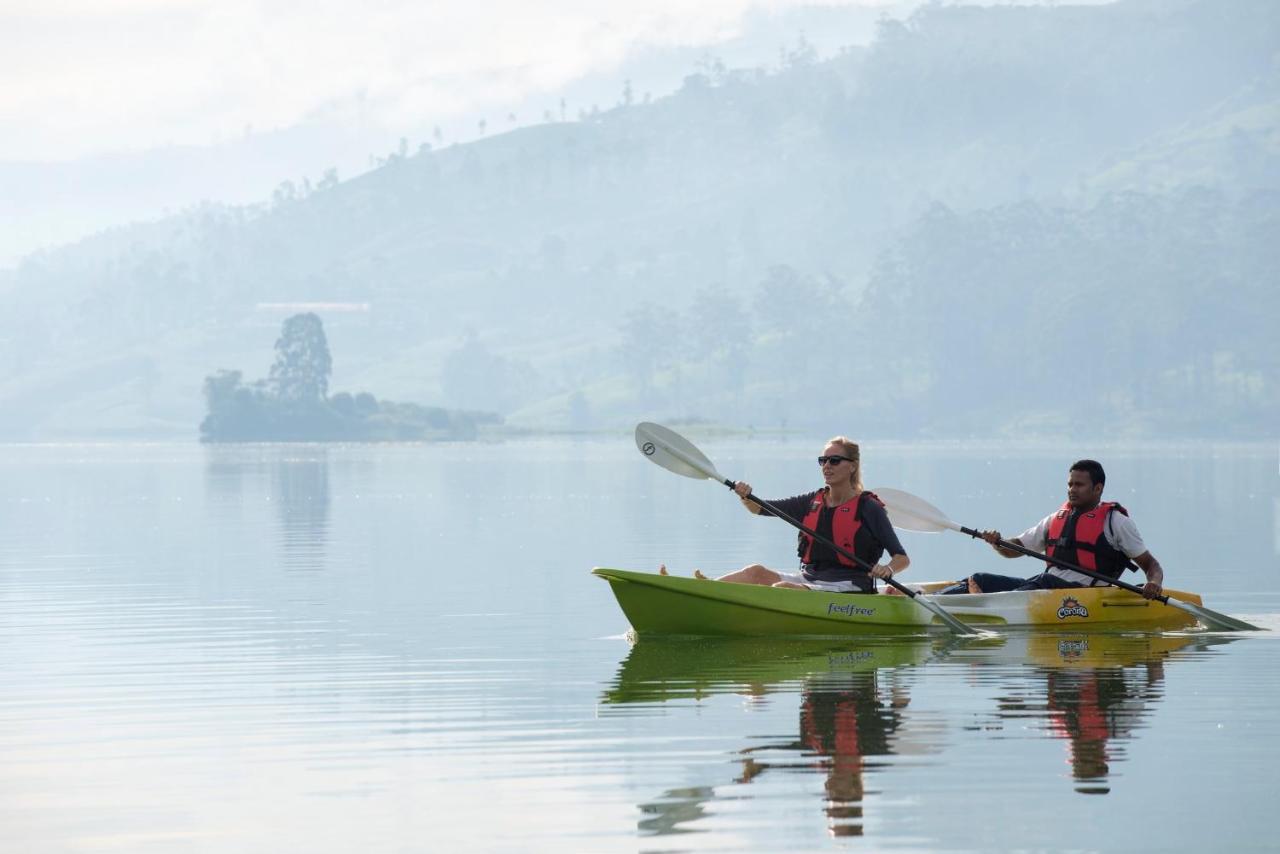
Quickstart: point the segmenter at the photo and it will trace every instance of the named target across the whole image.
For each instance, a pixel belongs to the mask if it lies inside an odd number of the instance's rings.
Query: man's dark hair
[[[1106,476],[1102,466],[1098,461],[1087,459],[1082,459],[1072,464],[1069,471],[1080,471],[1089,475],[1094,485],[1105,484]]]

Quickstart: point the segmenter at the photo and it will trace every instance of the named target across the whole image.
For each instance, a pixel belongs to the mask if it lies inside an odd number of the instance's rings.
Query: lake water
[[[678,477],[647,462],[625,434],[611,440],[388,446],[0,445],[0,850],[17,852],[700,851],[1276,850],[1269,813],[1280,776],[1280,474],[1275,446],[1193,444],[1079,449],[867,442],[863,449],[868,486],[895,486],[923,496],[961,523],[1015,534],[1061,503],[1069,461],[1089,452],[1108,467],[1108,497],[1128,506],[1172,586],[1202,592],[1207,606],[1276,630],[1257,634],[1015,634],[976,643],[951,639],[627,642],[627,623],[592,566],[722,572],[753,561],[793,566],[794,534],[780,522],[748,516],[721,485]],[[689,434],[727,477],[747,479],[767,499],[814,488],[821,441],[716,439]],[[1006,561],[964,536],[902,534],[914,562],[906,580],[954,578],[976,570],[1034,574],[1031,560]]]

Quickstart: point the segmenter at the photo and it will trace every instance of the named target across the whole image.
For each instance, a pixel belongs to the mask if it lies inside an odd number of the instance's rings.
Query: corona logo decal
[[[1078,601],[1075,597],[1067,596],[1063,600],[1061,605],[1057,612],[1057,616],[1060,620],[1070,617],[1078,617],[1087,618],[1089,615],[1088,609]]]

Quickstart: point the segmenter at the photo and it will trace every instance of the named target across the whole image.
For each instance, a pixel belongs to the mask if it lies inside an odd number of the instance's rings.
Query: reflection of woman
[[[894,690],[887,704],[882,701],[874,673],[858,676],[857,684],[834,690],[807,686],[802,696],[799,742],[786,747],[802,750],[822,758],[822,766],[825,771],[826,813],[831,834],[839,836],[862,835],[862,801],[864,794],[863,757],[892,754],[890,739],[902,722],[901,708],[907,706],[908,698]],[[769,767],[770,763],[747,759],[740,782],[746,782]]]
[[[780,512],[800,522],[823,538],[836,543],[872,568],[870,572],[823,542],[802,532],[799,538],[800,566],[798,572],[780,573],[755,563],[718,579],[724,581],[836,592],[875,593],[875,578],[887,578],[906,569],[910,562],[889,521],[883,505],[873,494],[864,490],[861,479],[859,446],[840,435],[829,441],[818,459],[825,484],[820,490],[770,503]],[[772,511],[747,499],[752,490],[749,484],[739,481],[734,488],[748,511],[758,515],[774,515]],[[887,564],[878,563],[887,550],[891,558]]]
[[[889,736],[899,725],[901,718],[898,709],[906,705],[906,699],[895,695],[889,708],[883,708],[873,691],[806,694],[801,711],[801,739],[816,753],[829,758],[825,788],[827,795],[826,811],[832,833],[836,835],[862,835],[863,757],[890,754]]]

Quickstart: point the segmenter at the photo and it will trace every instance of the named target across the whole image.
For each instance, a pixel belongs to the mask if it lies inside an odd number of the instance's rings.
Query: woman
[[[835,592],[876,593],[875,579],[888,578],[906,569],[910,562],[889,521],[883,505],[873,494],[864,490],[861,479],[859,445],[839,435],[828,442],[819,460],[825,484],[823,489],[771,503],[779,511],[854,554],[872,568],[870,572],[822,542],[802,532],[799,537],[800,568],[797,572],[779,573],[757,563],[717,579],[723,581]],[[747,499],[752,490],[749,484],[738,481],[735,490],[746,508],[756,515],[774,515],[771,511]],[[878,563],[887,550],[891,558],[887,564]]]

